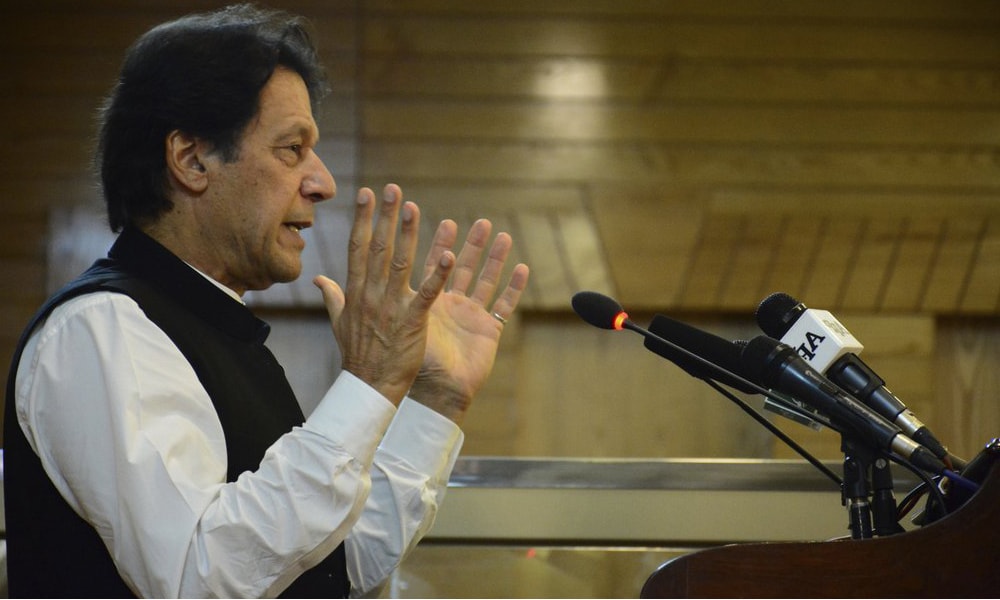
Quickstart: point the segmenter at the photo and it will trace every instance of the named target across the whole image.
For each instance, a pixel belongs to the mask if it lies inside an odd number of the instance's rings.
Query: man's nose
[[[309,171],[302,183],[301,189],[301,193],[315,202],[319,202],[331,199],[336,195],[336,184],[332,175],[323,162],[315,152],[310,149],[310,160]]]

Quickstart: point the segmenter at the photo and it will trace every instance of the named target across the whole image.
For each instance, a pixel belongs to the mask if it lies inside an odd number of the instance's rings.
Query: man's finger
[[[375,200],[374,193],[368,188],[363,188],[358,191],[355,207],[354,218],[348,244],[348,272],[346,286],[346,293],[353,301],[358,299],[364,288],[364,283],[367,277],[368,252],[372,234],[372,221],[374,212]]]
[[[450,291],[466,295],[474,278],[482,255],[487,245],[492,226],[489,220],[479,219],[472,226],[469,231],[465,242],[458,256],[451,283]]]
[[[394,184],[388,184],[384,188],[377,221],[368,248],[368,258],[366,284],[375,284],[374,290],[381,290],[387,277],[394,250],[399,210],[402,200],[402,193],[399,187]]]
[[[313,282],[316,287],[320,289],[326,309],[332,324],[339,319],[345,305],[345,296],[343,291],[337,283],[325,276],[319,275],[314,278]]]
[[[442,291],[455,265],[455,255],[449,250],[444,250],[430,275],[421,284],[417,294],[411,303],[411,307],[419,314],[425,316],[434,302]]]
[[[457,239],[457,225],[453,220],[445,219],[440,222],[436,230],[432,240],[430,249],[425,260],[422,276],[424,280],[431,276],[434,271],[437,267],[441,257],[444,252],[452,249]]]

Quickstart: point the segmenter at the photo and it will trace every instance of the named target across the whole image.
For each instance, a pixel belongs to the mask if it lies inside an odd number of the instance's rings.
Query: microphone
[[[648,329],[657,336],[665,339],[695,355],[705,359],[722,369],[711,374],[702,362],[692,359],[690,354],[679,351],[676,347],[663,342],[653,337],[645,337],[644,347],[669,360],[694,377],[700,379],[711,378],[747,394],[759,394],[756,386],[750,384],[742,373],[741,348],[733,342],[660,314],[654,316]]]
[[[732,342],[661,315],[655,317],[649,331],[628,320],[628,315],[617,301],[600,293],[591,291],[582,291],[573,295],[571,303],[575,312],[588,323],[602,329],[617,330],[628,329],[643,334],[645,347],[676,364],[695,378],[702,379],[713,379],[750,394],[767,393],[749,381],[737,371],[742,369],[740,348]]]
[[[894,452],[920,469],[937,474],[946,474],[947,467],[932,452],[905,436],[900,428],[876,412],[847,394],[805,361],[794,348],[767,336],[763,335],[751,339],[743,350],[742,357],[744,371],[756,384],[788,394],[812,406],[828,417],[846,431],[850,431],[877,449]]]
[[[571,303],[575,312],[588,323],[599,328],[613,330],[622,330],[628,318],[627,314],[618,302],[608,296],[592,291],[582,291],[575,294],[572,298]]]
[[[818,431],[825,426],[831,429],[836,430],[826,416],[819,413],[812,407],[786,394],[779,396],[777,391],[772,389],[770,394],[765,396],[763,408],[772,412]],[[740,339],[733,342],[740,354],[749,341]]]
[[[590,324],[603,329],[618,330],[629,329],[641,334],[647,341],[654,340],[655,345],[646,344],[647,348],[674,362],[680,356],[688,373],[708,383],[739,406],[744,411],[828,477],[839,486],[843,484],[842,480],[819,461],[739,398],[714,384],[710,379],[728,380],[781,402],[786,402],[786,398],[780,398],[771,391],[757,385],[662,337],[633,323],[619,303],[613,299],[597,292],[581,291],[572,296],[572,306],[578,315]],[[720,350],[725,345],[711,338],[716,337],[691,327],[684,326],[686,333],[693,338],[700,336],[703,342],[701,346],[707,346],[720,355],[727,355],[729,350]],[[659,321],[664,329],[669,325],[665,317]],[[724,342],[738,348],[737,344],[718,338]],[[812,420],[803,415],[803,419]],[[790,408],[791,412],[798,412]]]
[[[825,374],[828,379],[899,427],[908,437],[926,447],[942,460],[948,460],[949,452],[920,420],[891,392],[885,387],[885,383],[858,355],[864,347],[829,311],[811,309],[787,294],[778,292],[770,295],[761,302],[756,312],[758,325],[765,334],[795,348],[799,355],[814,368]]]
[[[735,343],[662,315],[655,315],[648,331],[633,323],[617,300],[593,291],[580,291],[572,297],[572,307],[586,322],[599,328],[613,330],[629,329],[642,334],[646,348],[669,360],[697,379],[716,381],[748,394],[764,394],[765,407],[799,423],[815,428],[833,426],[828,419],[793,399],[779,396],[773,391],[758,386],[743,374],[742,347]],[[756,414],[744,407],[748,413],[799,453],[803,452],[788,438],[760,419]],[[731,397],[741,406],[741,401]]]

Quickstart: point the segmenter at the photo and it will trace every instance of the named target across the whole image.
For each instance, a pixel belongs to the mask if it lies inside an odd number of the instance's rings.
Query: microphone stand
[[[889,461],[875,448],[841,432],[841,448],[845,456],[843,466],[843,504],[847,507],[849,516],[849,527],[852,539],[867,539],[875,535],[882,536],[895,534],[903,531],[897,520],[897,508],[893,493],[893,481]]]
[[[916,457],[924,468],[945,475],[956,483],[969,488],[974,493],[979,486],[955,473],[943,464],[939,466],[922,454],[917,455],[918,446],[906,454],[907,460],[880,451],[847,434],[827,419],[807,414],[784,398],[658,335],[635,324],[615,300],[595,292],[579,292],[573,296],[573,308],[587,322],[602,329],[631,330],[670,348],[695,362],[699,367],[695,370],[646,343],[648,348],[677,364],[691,375],[703,380],[732,400],[815,466],[841,487],[843,504],[849,507],[851,537],[857,539],[869,538],[876,532],[880,535],[889,535],[903,531],[898,522],[897,507],[892,492],[893,484],[889,460],[898,462],[918,475],[937,497],[942,508],[946,508],[941,493],[927,475],[909,462]],[[743,391],[762,394],[782,408],[781,414],[795,414],[795,420],[816,423],[818,419],[841,434],[841,445],[845,456],[843,480],[791,440],[749,406],[721,387],[720,382],[737,387]],[[876,527],[873,531],[872,497],[874,498]],[[874,487],[873,497],[870,491]]]
[[[873,533],[877,536],[883,536],[894,535],[905,531],[899,523],[898,508],[893,492],[894,482],[891,470],[891,463],[886,457],[880,454],[875,459],[872,465],[873,498],[872,503],[875,528]]]
[[[841,448],[844,454],[842,501],[848,510],[849,524],[852,539],[867,539],[873,536],[871,507],[869,499],[869,472],[871,449],[842,433]]]

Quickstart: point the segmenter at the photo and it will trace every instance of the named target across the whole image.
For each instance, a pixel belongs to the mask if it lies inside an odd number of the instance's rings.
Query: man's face
[[[248,124],[239,143],[236,161],[227,163],[217,154],[212,155],[208,172],[209,184],[198,205],[199,238],[206,247],[199,252],[205,263],[197,265],[219,281],[241,294],[250,289],[265,289],[274,283],[292,281],[302,273],[301,253],[305,245],[299,231],[313,225],[314,203],[334,197],[336,189],[333,177],[314,151],[319,133],[313,117],[307,89],[301,77],[292,71],[278,67],[261,93],[259,114]]]

